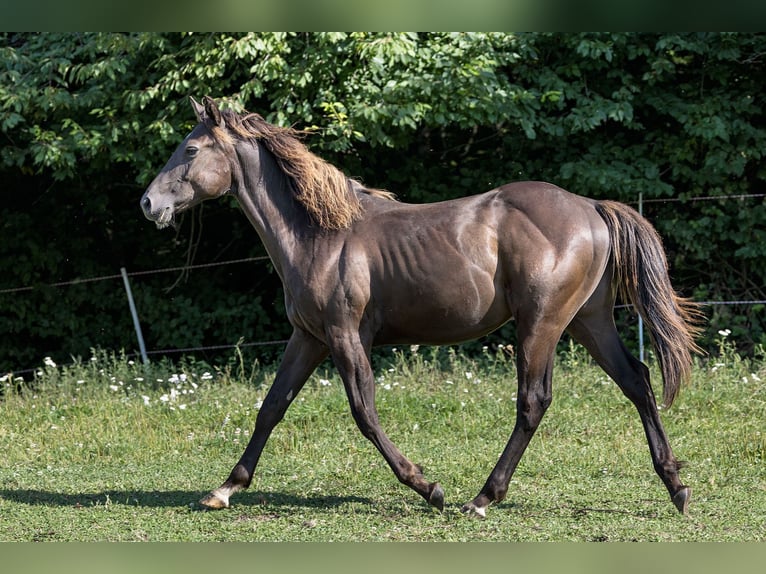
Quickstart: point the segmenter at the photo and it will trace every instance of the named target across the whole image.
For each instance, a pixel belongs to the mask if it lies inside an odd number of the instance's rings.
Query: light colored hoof
[[[481,518],[486,518],[486,506],[476,506],[473,502],[465,504],[461,509],[461,512],[464,514]]]
[[[217,491],[213,491],[206,496],[200,500],[200,504],[207,509],[215,510],[227,508],[229,507],[229,503],[228,496],[223,495]]]

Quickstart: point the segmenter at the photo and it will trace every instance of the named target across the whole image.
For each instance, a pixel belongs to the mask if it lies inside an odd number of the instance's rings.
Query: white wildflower
[[[711,368],[711,372],[715,372],[720,368],[725,366],[725,363],[719,362],[718,362],[714,364],[715,365]]]
[[[330,386],[331,384],[329,380],[320,378],[319,381],[320,385],[323,386]]]
[[[146,395],[141,395],[141,397],[143,400],[143,404],[147,406],[151,405],[150,404],[150,397]]]
[[[727,337],[731,334],[731,330],[728,329],[718,330],[718,334],[723,337]]]

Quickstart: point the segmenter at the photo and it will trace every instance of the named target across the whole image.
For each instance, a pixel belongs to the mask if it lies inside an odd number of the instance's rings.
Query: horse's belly
[[[503,293],[496,293],[494,288],[482,291],[461,286],[456,292],[448,289],[437,292],[414,292],[384,306],[379,315],[380,322],[375,339],[375,344],[449,344],[474,339],[492,331],[511,319],[511,313]]]

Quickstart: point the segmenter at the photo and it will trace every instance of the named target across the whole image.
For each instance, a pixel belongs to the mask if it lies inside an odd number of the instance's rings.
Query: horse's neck
[[[239,154],[241,170],[236,195],[241,208],[259,235],[278,273],[283,278],[285,269],[301,265],[302,245],[310,234],[310,229],[306,224],[307,218],[293,198],[288,179],[269,154],[258,147]]]

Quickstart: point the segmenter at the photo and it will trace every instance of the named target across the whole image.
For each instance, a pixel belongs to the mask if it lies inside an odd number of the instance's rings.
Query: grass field
[[[441,481],[446,493],[446,509],[440,514],[396,480],[380,454],[356,431],[340,381],[328,365],[319,369],[295,401],[267,446],[250,489],[233,497],[231,509],[215,512],[201,512],[195,501],[225,478],[244,448],[274,371],[233,361],[228,368],[215,370],[191,361],[144,366],[102,352],[73,366],[42,365],[36,379],[16,392],[17,380],[4,376],[0,410],[0,541],[762,541],[766,539],[766,361],[762,354],[751,361],[740,360],[722,341],[720,355],[701,361],[673,407],[662,416],[677,457],[688,462],[681,478],[694,489],[689,516],[678,515],[653,468],[637,413],[610,380],[577,348],[560,354],[554,376],[554,401],[514,476],[506,501],[491,507],[485,520],[462,516],[460,506],[478,492],[506,442],[513,424],[516,385],[513,361],[502,348],[470,361],[454,350],[429,348],[389,350],[377,362],[378,405],[384,429],[406,455],[424,466],[428,479]],[[653,369],[655,391],[659,391],[659,374]]]

